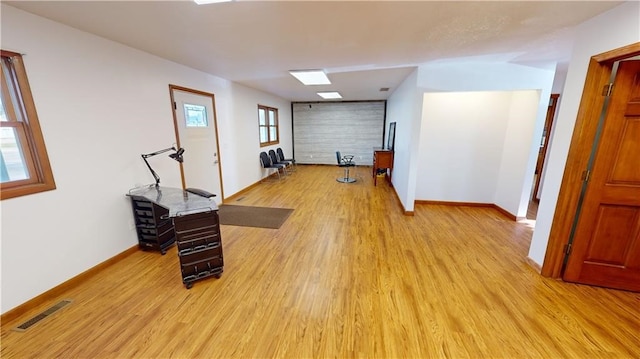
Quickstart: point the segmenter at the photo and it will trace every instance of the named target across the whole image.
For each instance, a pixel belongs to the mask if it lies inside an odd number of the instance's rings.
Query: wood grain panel
[[[346,154],[354,155],[354,160],[357,165],[364,165],[371,166],[373,162],[373,147],[382,147],[385,115],[385,101],[368,101],[366,102],[334,102],[312,103],[293,103],[293,118],[294,150],[297,163],[306,164],[337,164],[336,151]]]
[[[618,142],[620,146],[613,161],[615,164],[612,170],[612,174],[609,182],[620,183],[624,182],[635,183],[640,183],[640,117],[626,120],[622,135],[622,139]]]
[[[299,165],[297,172],[285,181],[265,182],[245,192],[235,204],[295,208],[280,230],[221,225],[225,257],[225,271],[220,279],[203,280],[187,291],[182,284],[176,247],[165,254],[137,251],[50,301],[71,297],[73,304],[22,333],[10,329],[39,312],[39,307],[14,320],[2,322],[1,358],[428,358],[639,358],[640,350],[637,339],[640,326],[640,294],[567,283],[539,276],[526,260],[532,229],[525,223],[513,222],[492,208],[416,204],[414,216],[406,216],[397,204],[393,188],[383,180],[374,188],[369,168],[354,168],[354,175],[362,179],[351,185],[335,182],[342,170],[329,166]]]
[[[633,243],[634,235],[638,231],[640,209],[633,207],[602,205],[599,209],[593,234],[596,237],[606,237],[608,241],[591,241],[587,251],[585,261],[604,263],[615,265],[624,265],[631,245]]]

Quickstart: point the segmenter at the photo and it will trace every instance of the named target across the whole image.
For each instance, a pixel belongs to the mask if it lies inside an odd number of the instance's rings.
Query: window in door
[[[184,115],[186,123],[185,124],[186,127],[208,127],[208,122],[207,115],[205,106],[194,104],[190,104],[184,103]]]
[[[278,111],[277,109],[261,105],[258,105],[259,125],[260,146],[262,147],[277,144],[279,143]]]
[[[17,53],[1,50],[1,69],[0,126],[0,198],[4,199],[22,196],[49,190],[56,188],[34,103],[28,82],[22,56]]]

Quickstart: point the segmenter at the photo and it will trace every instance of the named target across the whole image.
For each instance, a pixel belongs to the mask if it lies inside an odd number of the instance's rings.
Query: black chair
[[[284,167],[283,172],[285,175],[288,174],[287,169],[290,163],[288,162],[286,162],[280,161],[275,151],[273,149],[268,151],[269,158],[270,158],[273,165],[283,165]]]
[[[283,151],[281,148],[277,148],[276,151],[277,154],[280,162],[289,162],[289,167],[290,167],[292,171],[294,171],[296,166],[297,166],[296,163],[295,159],[291,158],[285,158]]]
[[[338,166],[344,168],[344,177],[336,179],[338,182],[345,183],[351,183],[356,182],[356,179],[349,177],[349,168],[357,166],[353,161],[354,155],[349,155],[341,156],[340,151],[337,151],[336,154]]]
[[[280,174],[280,169],[282,169],[284,173],[285,169],[285,165],[281,164],[274,164],[267,153],[263,151],[264,152],[260,152],[260,160],[262,167],[268,170],[273,169],[275,169],[277,174],[278,174],[278,179],[281,179]]]

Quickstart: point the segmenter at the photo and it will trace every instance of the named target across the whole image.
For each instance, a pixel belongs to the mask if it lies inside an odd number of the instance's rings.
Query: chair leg
[[[280,173],[278,168],[267,168],[268,176],[262,179],[271,182],[276,181],[272,179],[269,178],[271,178],[273,174],[272,170],[275,170],[277,175],[278,175],[278,181],[282,180],[281,179]]]
[[[356,179],[352,178],[349,177],[349,171],[350,167],[345,167],[345,173],[343,178],[341,178],[335,179],[339,182],[344,183],[352,183],[356,182]]]

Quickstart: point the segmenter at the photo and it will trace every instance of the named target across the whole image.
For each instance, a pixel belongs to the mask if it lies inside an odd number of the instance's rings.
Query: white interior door
[[[185,188],[198,188],[216,194],[215,200],[217,204],[221,204],[223,195],[222,190],[220,165],[217,141],[217,132],[213,96],[204,95],[180,90],[173,89],[174,106],[177,124],[180,146],[185,149],[183,167],[185,184]]]

